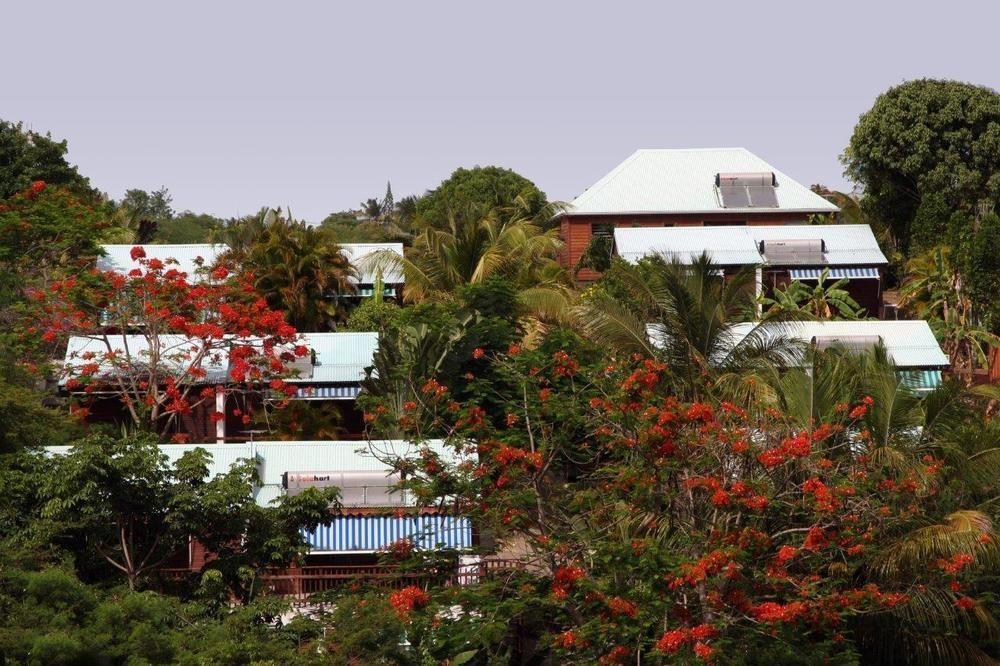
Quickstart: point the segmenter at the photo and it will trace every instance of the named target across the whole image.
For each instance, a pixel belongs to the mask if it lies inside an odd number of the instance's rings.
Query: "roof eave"
[[[730,208],[708,209],[675,210],[665,211],[635,210],[613,211],[577,211],[570,209],[562,210],[550,219],[557,219],[564,216],[591,216],[632,215],[649,216],[658,215],[696,215],[727,213],[737,213],[741,214],[754,213],[796,213],[819,214],[834,214],[840,212],[839,208],[832,209],[802,208]]]

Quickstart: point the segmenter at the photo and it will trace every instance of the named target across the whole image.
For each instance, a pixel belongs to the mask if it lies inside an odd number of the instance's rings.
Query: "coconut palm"
[[[663,360],[671,367],[681,395],[693,398],[701,393],[708,377],[733,376],[735,372],[771,372],[770,367],[786,365],[790,360],[792,348],[786,338],[779,335],[765,336],[759,322],[750,324],[746,335],[736,335],[734,326],[755,311],[754,285],[755,273],[751,267],[723,279],[720,269],[704,254],[689,265],[660,256],[648,257],[639,266],[616,261],[606,275],[607,283],[615,286],[594,289],[574,311],[574,317],[583,334],[602,346],[623,354],[639,354]]]
[[[384,253],[377,260],[388,267],[394,264],[404,271],[406,282],[403,299],[413,302],[454,300],[459,286],[480,283],[495,277],[506,278],[519,292],[519,299],[526,312],[547,318],[558,317],[565,309],[570,299],[570,282],[568,274],[557,261],[561,245],[555,230],[544,232],[534,219],[524,216],[508,216],[508,211],[494,210],[481,219],[471,220],[451,215],[446,229],[426,228],[415,238],[412,248],[402,260],[396,254]]]

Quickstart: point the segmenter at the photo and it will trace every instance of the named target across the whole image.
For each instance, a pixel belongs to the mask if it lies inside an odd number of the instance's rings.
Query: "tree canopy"
[[[52,185],[66,188],[79,196],[94,198],[97,194],[91,187],[89,180],[78,172],[77,167],[66,160],[67,144],[65,140],[60,141],[53,139],[49,133],[44,134],[25,128],[23,124],[0,120],[0,200],[28,188],[34,181],[43,181]]]
[[[862,115],[842,157],[848,176],[864,187],[862,203],[868,213],[891,228],[905,253],[913,240],[915,220],[922,217],[921,231],[935,220],[943,226],[947,221],[939,217],[957,209],[975,215],[981,204],[990,207],[1000,205],[1000,94],[990,88],[956,81],[921,79],[894,86],[879,96],[871,109]]]
[[[546,196],[533,182],[510,169],[494,166],[478,167],[458,168],[437,187],[429,191],[417,200],[415,210],[417,222],[422,226],[439,229],[447,229],[450,218],[479,219],[493,211],[510,210],[518,199],[523,200],[515,215],[532,219],[543,212],[548,203]]]

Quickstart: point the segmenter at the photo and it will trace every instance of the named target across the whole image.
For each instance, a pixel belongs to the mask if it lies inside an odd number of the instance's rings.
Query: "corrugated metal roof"
[[[313,383],[338,383],[359,382],[365,377],[365,368],[372,365],[374,354],[378,346],[378,332],[340,332],[338,333],[303,333],[303,343],[316,352],[316,360],[313,369],[312,377],[304,377],[290,381]]]
[[[616,253],[627,261],[634,263],[645,256],[661,253],[684,262],[707,251],[718,265],[744,265],[767,264],[766,257],[759,252],[760,241],[774,240],[823,240],[825,245],[824,265],[883,265],[888,263],[868,225],[776,225],[770,226],[658,227],[622,227],[613,229]]]
[[[88,363],[99,363],[98,376],[112,372],[116,366],[104,360],[104,355],[110,351],[123,355],[128,349],[128,357],[137,365],[148,364],[151,357],[151,341],[143,335],[110,334],[96,337],[72,336],[68,341],[64,367],[72,374]],[[158,337],[159,347],[155,350],[159,357],[160,366],[171,372],[183,372],[191,366],[193,360],[204,347],[203,341],[178,334],[165,334]],[[200,365],[208,373],[204,381],[212,383],[226,380],[228,376],[228,352],[213,350],[211,355],[203,359]],[[70,377],[63,377],[60,384],[64,384]],[[93,358],[86,358],[89,352],[93,354]]]
[[[155,258],[165,262],[169,259],[174,259],[178,262],[174,267],[194,278],[197,266],[197,258],[202,257],[204,266],[210,266],[225,252],[230,248],[225,244],[147,244],[142,246],[148,259]],[[403,257],[403,243],[345,243],[340,245],[341,250],[359,272],[359,284],[369,285],[374,283],[378,267],[371,256],[379,252],[389,252]],[[101,270],[111,270],[124,274],[139,266],[131,257],[131,251],[135,244],[112,244],[102,246],[106,256],[98,258],[97,265]],[[387,284],[396,284],[406,282],[399,266],[387,266],[383,268],[383,282]]]
[[[763,208],[722,208],[715,184],[715,176],[719,173],[774,172],[777,185],[775,189],[779,209],[786,211],[827,213],[838,211],[837,207],[744,148],[703,148],[699,149],[640,149],[571,202],[566,214],[687,213],[739,213],[775,210]]]
[[[948,357],[944,354],[927,322],[920,320],[858,320],[854,321],[811,321],[770,323],[761,328],[765,335],[772,334],[809,344],[813,337],[846,338],[862,336],[880,336],[888,354],[896,366],[903,368],[943,368],[949,365]],[[757,325],[752,322],[734,324],[732,331],[735,345],[747,335]]]
[[[316,352],[312,374],[287,380],[298,383],[358,383],[365,377],[365,368],[371,366],[378,343],[378,332],[344,332],[340,333],[303,333],[301,343]],[[69,339],[65,361],[66,367],[76,370],[86,363],[97,362],[104,366],[101,372],[111,371],[111,364],[101,361],[110,344],[111,351],[123,353],[127,350],[136,363],[142,363],[149,359],[150,341],[146,336],[135,334],[108,334],[106,339],[100,336],[90,337],[76,336]],[[159,352],[162,365],[173,371],[184,371],[203,344],[200,340],[177,334],[159,335],[160,346]],[[216,349],[210,358],[205,359],[201,366],[208,372],[205,382],[225,382],[228,378],[228,351]],[[97,356],[92,359],[82,358],[88,352],[93,352]],[[252,344],[259,339],[254,338],[240,343]]]
[[[757,246],[762,241],[789,240],[823,240],[825,247],[824,255],[828,265],[871,265],[888,263],[868,224],[830,224],[828,225],[790,225],[746,226],[745,230]]]
[[[623,227],[614,229],[615,248],[618,255],[627,261],[634,263],[643,257],[659,254],[686,264],[706,251],[715,263],[722,265],[755,265],[763,261],[755,243],[747,234],[744,227],[701,227],[631,228]]]
[[[402,243],[345,243],[340,245],[342,251],[359,272],[360,276],[359,284],[374,284],[379,269],[381,268],[383,284],[396,284],[405,282],[404,275],[398,264],[390,264],[384,261],[379,261],[373,256],[377,253],[392,253],[403,259],[404,252]]]
[[[210,477],[227,472],[232,464],[242,459],[257,459],[261,481],[254,497],[264,507],[272,500],[284,494],[281,476],[287,472],[378,471],[390,472],[390,467],[382,461],[396,457],[412,457],[418,455],[421,447],[403,440],[378,440],[369,442],[353,441],[315,441],[208,444],[164,444],[159,446],[171,465],[187,452],[202,447],[212,455],[208,473]],[[448,463],[455,463],[467,457],[476,458],[474,453],[458,454],[441,440],[429,440],[424,445]],[[54,455],[65,455],[71,447],[67,446],[46,447],[46,451]]]
[[[221,254],[228,250],[228,246],[216,244],[148,244],[139,246],[145,250],[147,259],[157,258],[166,263],[169,258],[177,261],[177,265],[169,264],[168,268],[173,267],[188,274],[191,279],[196,278],[197,258],[203,259],[203,266],[211,266]],[[124,274],[135,268],[139,268],[139,264],[132,260],[130,253],[135,244],[110,244],[101,246],[106,256],[98,258],[97,265],[101,270],[109,270]]]

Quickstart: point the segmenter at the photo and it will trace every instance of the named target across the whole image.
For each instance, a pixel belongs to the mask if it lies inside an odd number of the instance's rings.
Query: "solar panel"
[[[750,198],[746,186],[742,185],[720,185],[719,188],[722,199],[723,208],[745,208],[750,207]]]
[[[758,208],[778,208],[778,203],[774,186],[749,186],[748,189],[751,205]]]

